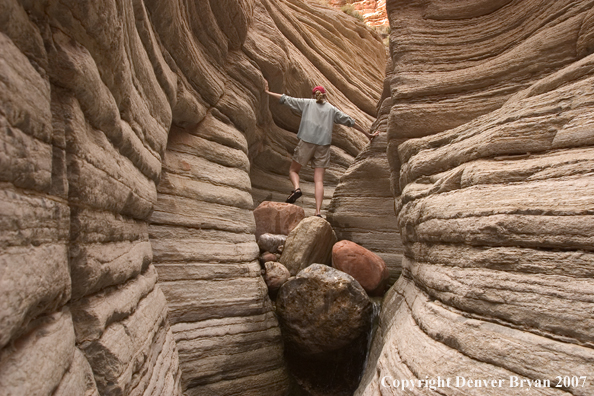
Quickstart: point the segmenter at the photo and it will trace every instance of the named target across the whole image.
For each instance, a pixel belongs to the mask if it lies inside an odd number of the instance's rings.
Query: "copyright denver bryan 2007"
[[[407,389],[412,390],[416,388],[428,388],[432,390],[436,390],[442,388],[523,388],[527,389],[538,388],[558,388],[565,389],[570,388],[585,387],[590,385],[587,376],[556,376],[555,380],[545,379],[529,379],[516,376],[509,376],[508,378],[486,379],[475,379],[462,376],[448,377],[442,377],[419,379],[396,379],[390,376],[385,376],[381,378],[381,386],[388,388],[397,388],[403,390]]]

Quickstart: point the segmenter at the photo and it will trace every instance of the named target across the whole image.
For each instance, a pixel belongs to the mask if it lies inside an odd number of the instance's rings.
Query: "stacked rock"
[[[306,217],[303,208],[292,204],[264,201],[254,210],[254,214],[256,225],[256,236],[258,245],[260,249],[260,262],[262,266],[262,273],[271,295],[273,297],[282,284],[287,281],[290,275],[289,270],[282,264],[279,261],[283,252],[287,237],[294,228]]]
[[[275,300],[275,307],[284,340],[286,361],[298,386],[309,395],[316,396],[352,395],[357,387],[366,359],[368,342],[371,335],[374,309],[369,296],[382,296],[388,284],[389,272],[383,259],[358,244],[346,240],[338,242],[335,232],[329,222],[322,218],[314,216],[305,218],[303,209],[293,204],[264,202],[255,210],[257,240],[261,253],[262,273],[271,297]]]

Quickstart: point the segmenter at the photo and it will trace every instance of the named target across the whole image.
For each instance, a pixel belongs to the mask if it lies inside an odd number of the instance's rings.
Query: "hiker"
[[[371,141],[379,132],[371,134],[356,124],[355,120],[326,101],[326,89],[321,86],[314,87],[312,91],[312,99],[291,97],[287,95],[270,92],[267,80],[265,86],[265,92],[302,116],[297,136],[299,141],[295,149],[289,172],[290,179],[293,185],[294,189],[285,201],[293,204],[302,194],[299,184],[299,173],[302,167],[311,161],[314,169],[314,175],[316,210],[315,215],[322,218],[320,211],[323,199],[323,180],[325,169],[329,166],[330,158],[330,147],[332,139],[332,132],[334,123],[345,125],[363,133]]]

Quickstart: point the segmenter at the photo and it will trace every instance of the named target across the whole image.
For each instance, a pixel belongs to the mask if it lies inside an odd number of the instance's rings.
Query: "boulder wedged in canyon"
[[[290,280],[282,286],[276,299],[277,307],[277,313],[280,317],[285,342],[299,354],[305,356],[313,356],[341,349],[367,331],[371,325],[372,306],[368,296],[359,283],[351,276],[334,268],[321,264],[313,264],[298,273],[296,277]]]
[[[592,281],[594,228],[594,133],[594,56],[592,52],[592,1],[568,2],[504,1],[499,2],[387,1],[392,24],[392,53],[395,75],[392,81],[392,107],[388,129],[388,152],[397,194],[398,220],[405,250],[402,275],[386,296],[368,367],[356,395],[427,394],[424,388],[399,390],[392,380],[452,378],[502,380],[501,385],[478,388],[443,386],[436,392],[450,394],[465,392],[482,395],[525,394],[528,380],[545,387],[532,390],[544,395],[592,395],[592,382],[556,386],[563,377],[588,376],[594,366],[593,322],[594,285]],[[512,377],[525,382],[523,387],[512,385]]]
[[[324,395],[333,396],[352,394],[356,387],[364,363],[368,335],[371,328],[373,309],[372,304],[364,289],[353,277],[334,268],[321,264],[313,264],[300,272],[281,287],[276,298],[276,312],[279,318],[286,347],[287,363],[297,383],[311,396]]]
[[[288,235],[305,217],[304,209],[296,205],[286,203],[265,201],[253,210],[256,224],[256,238],[260,238],[262,234],[284,235]]]
[[[333,102],[365,125],[372,123],[384,56],[380,40],[353,18],[296,1],[140,1],[121,2],[0,0],[0,123],[2,143],[0,159],[1,286],[0,291],[0,390],[6,394],[53,395],[72,394],[173,395],[188,394],[283,394],[287,387],[280,334],[260,271],[253,213],[254,200],[278,193],[284,198],[290,186],[287,175],[298,119],[269,102],[263,91],[265,77],[273,89],[303,97],[313,83],[327,85]],[[365,144],[365,138],[346,128],[336,131],[328,192]],[[306,209],[312,210],[312,182],[305,181]]]
[[[257,242],[260,250],[265,253],[281,254],[285,244],[286,243],[287,235],[279,234],[270,234],[266,233],[261,235],[257,238]]]

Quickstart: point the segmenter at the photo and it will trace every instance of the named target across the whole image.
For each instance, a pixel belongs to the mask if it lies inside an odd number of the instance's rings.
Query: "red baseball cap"
[[[312,95],[316,93],[316,91],[320,91],[322,94],[326,94],[326,91],[324,87],[322,86],[318,86],[314,87],[312,91]]]

